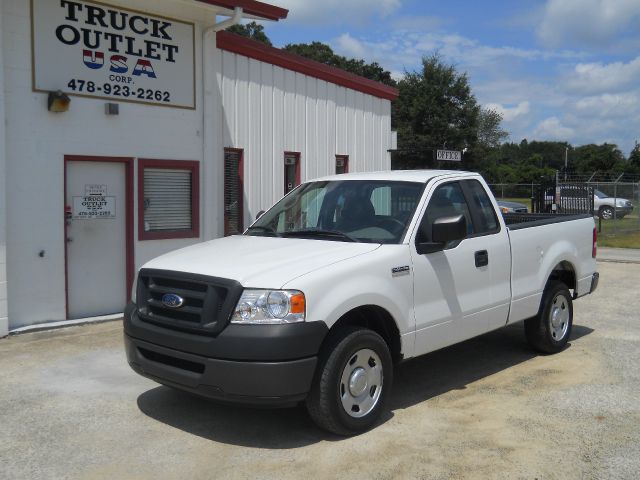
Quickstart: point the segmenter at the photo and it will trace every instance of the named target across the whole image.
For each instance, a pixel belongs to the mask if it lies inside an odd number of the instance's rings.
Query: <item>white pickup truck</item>
[[[301,184],[255,221],[244,234],[197,244],[153,259],[138,272],[133,302],[126,308],[124,325],[127,359],[133,370],[162,384],[218,400],[248,404],[289,405],[304,401],[312,418],[322,428],[348,436],[375,425],[391,393],[394,364],[523,320],[530,345],[542,353],[558,353],[566,344],[572,331],[572,300],[595,291],[599,279],[596,270],[596,230],[591,215],[501,215],[487,185],[478,174],[456,171],[396,171],[331,176]]]

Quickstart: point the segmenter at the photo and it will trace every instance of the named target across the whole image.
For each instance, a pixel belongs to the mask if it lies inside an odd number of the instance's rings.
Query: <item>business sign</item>
[[[441,161],[456,161],[460,162],[462,159],[462,151],[436,150],[436,160]]]
[[[70,95],[82,96],[195,109],[195,89],[194,24],[136,11],[82,0],[32,0],[32,32],[33,90],[45,92],[61,90]]]
[[[87,195],[89,196],[76,196],[72,197],[72,219],[111,219],[116,218],[116,198],[113,196]]]

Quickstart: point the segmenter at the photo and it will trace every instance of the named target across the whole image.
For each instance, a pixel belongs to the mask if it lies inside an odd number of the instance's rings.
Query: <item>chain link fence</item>
[[[581,184],[594,189],[594,215],[599,232],[600,244],[606,246],[633,248],[640,248],[640,182],[626,181],[596,181],[592,178],[583,178]],[[514,202],[526,205],[529,212],[531,212],[533,203],[538,194],[540,188],[545,188],[539,183],[494,183],[489,186],[499,202]],[[575,178],[570,178],[571,183],[575,184],[579,180]],[[564,180],[561,175],[557,182],[561,185]]]

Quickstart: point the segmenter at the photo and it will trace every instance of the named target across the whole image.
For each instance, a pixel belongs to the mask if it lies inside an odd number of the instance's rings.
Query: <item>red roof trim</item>
[[[398,89],[383,84],[342,70],[283,51],[226,31],[219,31],[217,35],[217,48],[235,53],[323,80],[377,97],[394,101],[399,95]]]
[[[242,8],[245,13],[266,19],[278,21],[278,20],[287,18],[288,10],[265,3],[253,0],[198,0],[200,2],[229,9],[232,10],[237,7]]]

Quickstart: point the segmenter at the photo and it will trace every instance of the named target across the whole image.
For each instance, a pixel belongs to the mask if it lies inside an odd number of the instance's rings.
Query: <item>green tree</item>
[[[396,83],[392,77],[390,72],[386,70],[376,62],[368,63],[361,59],[352,59],[336,54],[329,45],[315,41],[307,44],[303,43],[297,44],[287,44],[283,49],[291,53],[331,66],[342,69],[360,76],[395,87]]]
[[[636,176],[640,176],[640,145],[636,142],[634,147],[630,153],[628,160],[628,167],[629,173]]]
[[[246,24],[237,24],[230,27],[226,29],[227,31],[258,41],[272,47],[272,44],[270,40],[264,32],[264,27],[254,21]]]
[[[472,152],[478,142],[478,132],[480,108],[471,90],[467,76],[456,71],[455,66],[446,64],[438,54],[422,58],[422,67],[420,71],[406,72],[403,79],[398,82],[400,97],[392,104],[392,125],[398,132],[398,140],[399,152],[394,155],[394,168],[425,168],[433,165],[433,149],[444,148],[462,150],[466,148]],[[473,161],[463,163],[464,168],[472,168]],[[456,165],[447,162],[446,167],[450,168]]]
[[[494,148],[498,147],[509,137],[509,133],[502,128],[501,123],[503,119],[502,115],[494,109],[481,108],[478,119],[478,144],[486,148]]]
[[[573,162],[577,173],[586,174],[597,172],[617,175],[625,171],[626,163],[624,156],[616,144],[603,143],[602,145],[589,144],[575,148]]]

